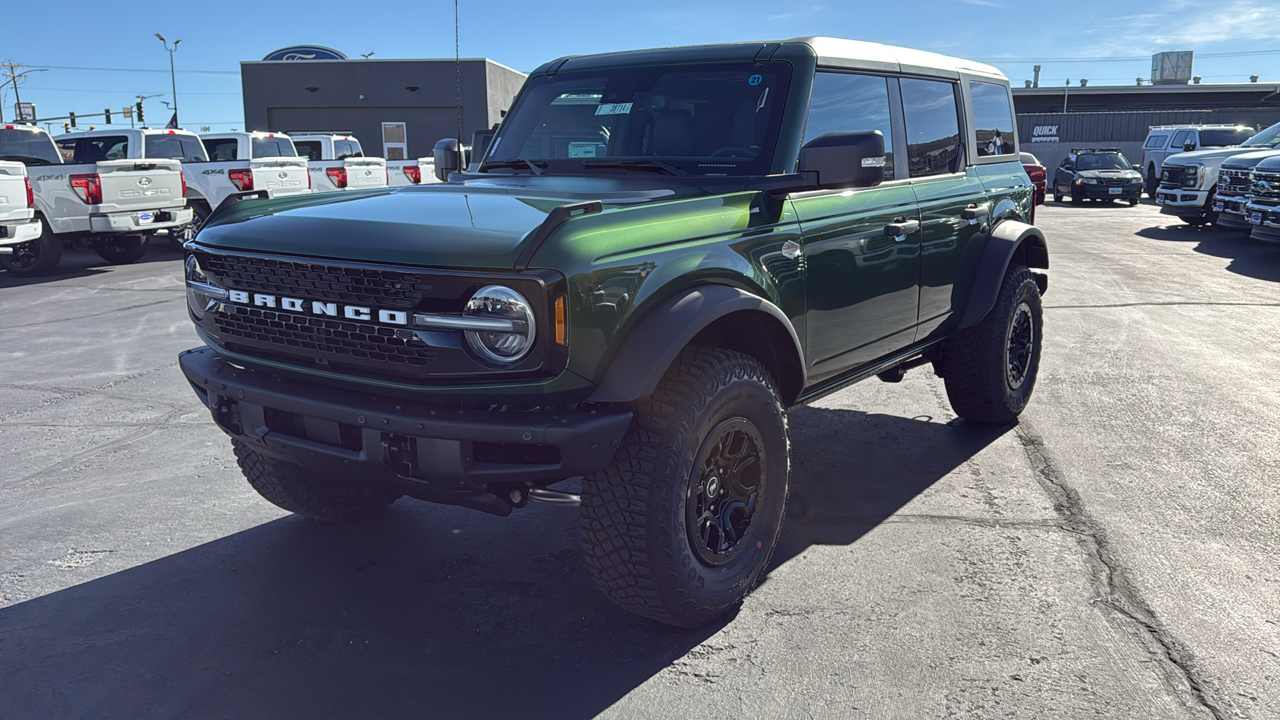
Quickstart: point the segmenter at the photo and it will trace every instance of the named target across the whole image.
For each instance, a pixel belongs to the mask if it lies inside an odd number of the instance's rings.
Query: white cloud
[[[959,0],[964,4],[983,7],[996,8],[1002,8],[1004,5],[993,0]]]
[[[1116,18],[1097,33],[1108,38],[1091,49],[1102,54],[1132,55],[1136,52],[1155,52],[1169,50],[1193,50],[1202,45],[1227,41],[1233,42],[1271,40],[1280,35],[1280,13],[1276,12],[1274,0],[1225,0],[1209,5],[1191,0],[1167,0],[1159,13],[1148,13]]]

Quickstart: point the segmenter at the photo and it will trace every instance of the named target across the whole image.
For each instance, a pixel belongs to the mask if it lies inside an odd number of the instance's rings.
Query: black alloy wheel
[[[697,455],[689,481],[689,499],[686,506],[686,528],[692,550],[701,562],[709,566],[723,566],[742,549],[742,542],[761,502],[766,476],[765,444],[757,427],[744,417],[735,417],[721,423],[709,433]]]
[[[1029,303],[1023,301],[1017,306],[1010,320],[1007,336],[1005,359],[1006,363],[1006,378],[1010,389],[1016,391],[1026,382],[1035,352],[1035,330],[1033,313]]]
[[[58,265],[61,260],[63,240],[53,233],[43,216],[37,219],[41,224],[41,236],[35,240],[11,246],[13,253],[0,255],[0,267],[20,277],[29,277],[50,274]]]

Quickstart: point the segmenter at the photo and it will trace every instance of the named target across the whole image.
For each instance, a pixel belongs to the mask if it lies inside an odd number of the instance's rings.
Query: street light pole
[[[176,95],[176,75],[174,67],[174,54],[178,45],[182,42],[181,38],[175,41],[172,48],[170,48],[167,40],[159,33],[154,34],[161,42],[170,55],[171,77],[171,83],[173,103],[174,120],[176,126],[178,115],[178,103]]]
[[[26,66],[9,62],[7,63],[0,63],[0,68],[4,68],[7,72],[9,79],[6,83],[0,83],[0,88],[12,82],[14,88],[15,96],[15,107],[21,105],[19,86],[19,81],[32,72],[43,72],[47,70],[43,68],[30,69],[20,73],[16,69]],[[3,111],[0,107],[0,122],[3,122]],[[20,116],[17,120],[21,121]]]

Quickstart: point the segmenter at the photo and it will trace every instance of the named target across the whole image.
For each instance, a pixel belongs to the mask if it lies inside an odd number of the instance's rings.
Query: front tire
[[[111,264],[127,264],[135,262],[143,257],[147,248],[148,238],[144,236],[124,236],[120,237],[102,238],[94,241],[93,248],[102,259]]]
[[[323,521],[338,521],[365,518],[378,513],[397,499],[400,495],[378,478],[348,477],[315,473],[303,467],[261,454],[239,440],[233,440],[233,449],[242,473],[254,489],[268,501],[290,512]]]
[[[51,231],[47,221],[42,217],[37,218],[41,224],[41,234],[38,239],[12,246],[13,253],[0,256],[0,267],[19,277],[30,277],[46,275],[54,271],[60,262],[64,242]]]
[[[1019,264],[1007,271],[994,307],[978,325],[961,331],[946,342],[937,369],[944,379],[946,391],[953,410],[964,419],[982,423],[1003,424],[1014,422],[1027,405],[1035,385],[1040,357],[1042,337],[1042,307],[1039,289],[1029,269]]]
[[[584,481],[582,493],[582,540],[587,565],[596,583],[608,598],[625,610],[677,627],[699,627],[733,611],[761,578],[779,536],[789,483],[789,444],[786,417],[773,377],[757,359],[734,351],[690,346],[680,354],[651,396],[635,405],[636,418],[612,464]]]

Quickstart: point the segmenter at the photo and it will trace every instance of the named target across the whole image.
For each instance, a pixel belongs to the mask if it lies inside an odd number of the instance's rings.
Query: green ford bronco
[[[1008,81],[992,67],[922,52],[838,39],[808,39],[651,50],[559,59],[533,71],[474,172],[462,170],[457,139],[436,144],[443,184],[288,198],[249,193],[221,205],[185,251],[189,313],[206,345],[181,354],[180,367],[231,442],[245,477],[266,499],[289,511],[328,521],[366,516],[405,496],[506,515],[534,500],[580,507],[585,563],[603,592],[625,609],[677,626],[698,626],[732,611],[761,578],[780,533],[790,472],[787,411],[865,378],[898,381],[909,368],[932,363],[958,416],[981,423],[1011,423],[1029,402],[1039,362],[1048,247],[1032,221],[1034,189],[1020,164]]]

